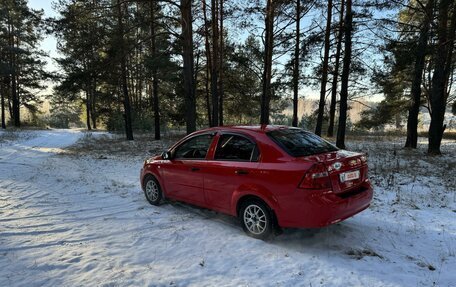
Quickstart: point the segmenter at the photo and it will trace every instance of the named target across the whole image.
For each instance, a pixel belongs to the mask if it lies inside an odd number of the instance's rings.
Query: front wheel
[[[249,200],[241,206],[240,214],[241,223],[244,231],[250,236],[255,238],[264,240],[269,238],[272,233],[272,217],[271,212],[267,205],[262,202],[258,200]]]
[[[159,205],[161,201],[163,196],[161,188],[158,182],[154,177],[149,175],[145,178],[144,183],[144,191],[146,198],[150,204],[158,206]]]

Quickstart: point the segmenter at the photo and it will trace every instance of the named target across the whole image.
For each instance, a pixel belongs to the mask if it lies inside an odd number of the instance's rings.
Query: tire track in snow
[[[91,161],[73,161],[51,156],[44,156],[38,147],[20,150],[13,157],[24,156],[16,160],[10,159],[11,165],[0,164],[0,171],[7,166],[14,166],[15,170],[5,177],[0,174],[0,197],[6,200],[0,204],[8,211],[0,215],[0,227],[5,236],[0,236],[0,253],[5,253],[10,262],[0,259],[0,265],[7,281],[0,279],[0,285],[26,285],[33,277],[36,285],[62,285],[61,282],[75,282],[69,285],[82,285],[86,276],[92,283],[95,270],[102,271],[107,263],[117,275],[121,268],[118,260],[111,259],[116,255],[108,253],[111,248],[118,249],[125,244],[123,238],[134,238],[143,232],[140,224],[132,224],[143,220],[133,211],[137,210],[138,203],[129,197],[136,186],[115,185],[106,180],[107,189],[99,188],[101,180],[90,167]],[[30,161],[30,167],[17,163]],[[104,259],[102,264],[96,261],[100,256]],[[37,154],[35,159],[31,153]],[[22,174],[27,174],[25,180]],[[113,226],[112,221],[118,223]]]
[[[17,143],[11,142],[4,144],[0,154],[2,161],[0,167],[0,182],[1,216],[0,221],[2,229],[1,237],[3,242],[10,237],[40,237],[40,239],[57,234],[68,232],[69,228],[55,228],[58,224],[58,219],[52,218],[54,214],[43,214],[42,209],[37,207],[50,206],[45,211],[50,211],[55,207],[55,203],[50,202],[49,193],[45,190],[39,188],[32,182],[28,179],[25,179],[23,175],[26,175],[39,178],[47,158],[51,157],[55,153],[51,152],[42,152],[41,148],[60,148],[74,143],[82,135],[78,132],[64,131],[42,131],[40,132],[34,132],[35,137],[30,139],[21,140]],[[34,230],[21,231],[21,225]],[[3,224],[8,223],[18,223],[13,226]],[[54,229],[43,229],[52,225]],[[36,224],[39,220],[44,220],[44,222]]]
[[[18,208],[22,208],[26,211],[28,207],[33,207],[39,204],[45,203],[49,194],[48,192],[44,192],[38,189],[28,182],[11,182],[5,185],[0,185],[0,190],[2,190],[11,196],[5,199],[9,201],[8,206],[12,206],[6,210],[10,213],[17,213]]]

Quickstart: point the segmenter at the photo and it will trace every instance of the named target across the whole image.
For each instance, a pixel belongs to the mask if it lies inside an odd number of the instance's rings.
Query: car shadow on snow
[[[432,258],[425,258],[420,252],[420,248],[434,244],[436,238],[440,236],[439,231],[431,228],[416,231],[405,222],[397,221],[393,218],[375,216],[371,211],[368,210],[364,213],[335,224],[321,228],[285,228],[281,234],[272,238],[265,243],[293,252],[320,254],[324,252],[325,254],[330,253],[344,260],[358,260],[370,258],[394,264],[398,257],[410,262],[416,269],[416,265],[432,271]],[[238,219],[234,217],[184,203],[178,202],[170,202],[169,204],[178,210],[191,214],[195,217],[218,223],[240,235],[244,235]],[[445,241],[450,242],[456,239],[452,234],[446,233]],[[256,240],[245,235],[245,240]],[[434,249],[438,250],[437,245]]]
[[[351,237],[364,237],[368,234],[375,231],[371,225],[358,222],[360,221],[353,222],[349,218],[348,220],[322,228],[284,228],[281,233],[269,239],[266,243],[288,248],[299,247],[311,245],[320,245],[324,242],[326,250],[328,244],[333,243],[337,245]],[[177,201],[167,201],[164,205],[168,205],[173,207],[177,210],[186,212],[198,218],[217,222],[233,229],[234,232],[244,233],[238,218],[194,205]],[[250,239],[246,234],[245,238]]]
[[[209,220],[220,223],[227,226],[235,228],[242,232],[242,228],[241,227],[238,219],[232,216],[217,212],[209,209],[203,208],[187,203],[177,201],[173,201],[167,200],[165,205],[169,205],[175,208],[189,213],[202,219]]]

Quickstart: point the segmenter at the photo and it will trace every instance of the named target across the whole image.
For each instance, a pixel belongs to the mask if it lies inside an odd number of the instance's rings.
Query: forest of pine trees
[[[262,124],[275,123],[274,118],[288,103],[293,106],[289,125],[300,126],[298,99],[310,96],[302,91],[313,89],[319,104],[311,119],[315,134],[333,137],[339,147],[344,149],[350,104],[363,98],[382,97],[382,101],[364,112],[357,126],[367,130],[383,126],[400,118],[406,121],[406,148],[417,148],[419,115],[424,107],[430,114],[428,154],[438,154],[446,128],[445,115],[448,106],[456,110],[454,85],[456,61],[456,2],[452,0],[333,0],[325,1],[303,0],[137,0],[54,0],[52,6],[58,16],[46,18],[43,11],[31,9],[26,0],[0,0],[0,87],[2,128],[20,127],[23,122],[22,110],[37,116],[43,100],[49,100],[51,107],[51,126],[65,127],[83,117],[87,130],[103,128],[124,131],[128,140],[133,140],[135,131],[153,131],[156,139],[160,139],[163,128],[186,126],[187,134],[203,127],[236,124]],[[40,42],[51,34],[57,39],[58,58],[50,60],[40,48]],[[46,70],[46,59],[56,64],[58,72],[52,73]],[[49,84],[54,88],[44,96],[39,96]]]

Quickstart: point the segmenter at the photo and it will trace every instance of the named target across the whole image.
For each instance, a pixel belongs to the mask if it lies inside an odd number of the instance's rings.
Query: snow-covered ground
[[[139,170],[149,150],[160,151],[172,141],[152,142],[143,137],[133,142],[127,142],[108,134],[90,134],[76,131],[50,130],[51,131],[0,132],[0,286],[252,286],[456,286],[456,183],[454,175],[456,170],[456,142],[445,142],[443,148],[445,155],[441,157],[427,157],[423,146],[417,151],[401,150],[401,142],[382,139],[352,140],[349,149],[368,151],[375,196],[372,206],[364,212],[341,223],[322,229],[292,229],[268,242],[259,241],[246,236],[234,218],[177,203],[168,203],[158,207],[147,204],[139,185]]]

